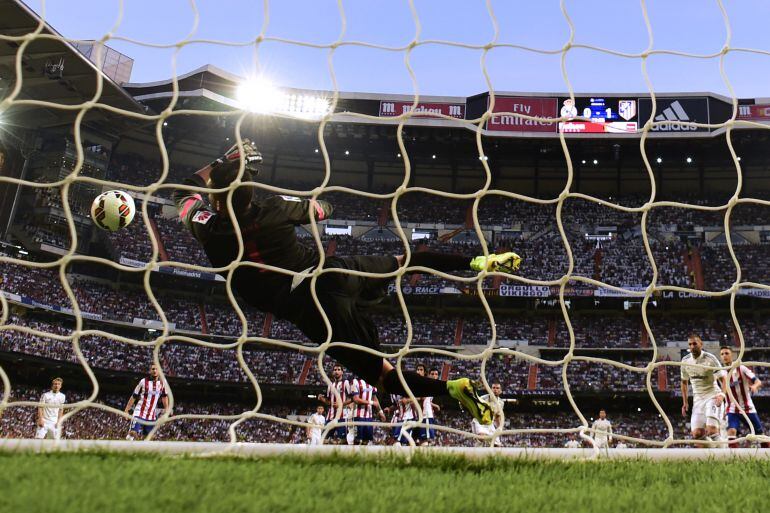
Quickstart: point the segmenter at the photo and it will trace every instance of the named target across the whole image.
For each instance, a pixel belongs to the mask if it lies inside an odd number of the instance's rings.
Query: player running
[[[694,439],[717,441],[720,437],[720,428],[724,410],[724,393],[726,372],[721,368],[721,364],[716,356],[703,350],[703,343],[700,337],[696,335],[690,335],[687,342],[691,352],[682,358],[683,364],[680,369],[681,376],[682,408],[682,415],[686,416],[689,408],[688,399],[688,387],[691,380],[693,387],[693,406],[691,420],[692,435]],[[703,448],[704,444],[695,444]]]
[[[157,365],[151,364],[149,371],[149,375],[141,379],[137,385],[124,410],[128,414],[134,406],[131,422],[126,440],[135,440],[137,436],[147,436],[151,431],[157,418],[157,408],[159,399],[165,411],[169,408],[168,398],[165,384],[160,378],[160,372]]]
[[[606,449],[612,444],[612,424],[607,418],[606,411],[603,409],[599,411],[599,418],[593,422],[592,427],[594,431],[594,443],[596,448],[601,449]]]
[[[42,394],[40,401],[41,405],[37,410],[37,428],[35,438],[40,439],[51,438],[59,441],[61,434],[61,429],[59,422],[63,415],[64,408],[60,407],[66,403],[66,396],[60,391],[63,384],[62,378],[57,377],[52,380],[51,389]]]
[[[753,427],[754,433],[758,435],[764,434],[763,427],[752,399],[752,395],[757,393],[762,383],[746,365],[741,365],[729,372],[728,382],[734,401],[727,396],[727,435],[730,448],[737,448],[738,444],[733,441],[737,438],[738,428],[743,424],[748,425],[744,413]],[[720,350],[720,355],[725,368],[733,365],[733,352],[730,346],[722,346]],[[766,448],[770,447],[770,442],[761,442],[761,447]]]
[[[238,259],[237,229],[240,233],[244,244],[244,254],[239,261],[264,264],[298,273],[311,271],[319,265],[318,251],[299,243],[294,227],[309,223],[311,214],[317,222],[327,219],[333,210],[328,202],[279,195],[259,200],[254,195],[256,188],[240,187],[232,192],[231,205],[237,220],[237,227],[232,224],[228,212],[228,193],[211,193],[206,197],[180,188],[174,192],[174,199],[181,219],[203,247],[213,266],[226,267]],[[241,298],[254,307],[291,322],[315,343],[324,343],[328,337],[326,325],[312,295],[311,280],[249,265],[238,265],[231,283]],[[315,284],[315,292],[332,328],[331,340],[351,343],[375,350],[380,348],[377,329],[364,307],[385,297],[389,280],[363,277],[343,272],[328,272],[319,276]],[[226,189],[238,177],[241,160],[244,166],[242,181],[252,181],[263,158],[251,141],[243,140],[243,156],[235,145],[221,158],[200,170],[185,181],[186,185],[212,189]],[[451,395],[481,423],[487,425],[492,422],[492,410],[478,396],[477,388],[466,378],[445,382],[418,375],[412,371],[404,371],[404,379],[416,397]],[[407,395],[394,368],[385,358],[353,348],[334,346],[326,352],[348,368],[351,372],[388,393]],[[470,269],[514,273],[518,268],[522,259],[512,252],[469,259],[461,255],[419,251],[411,256],[410,265],[427,267],[446,272]],[[324,269],[390,274],[405,264],[405,256],[371,256],[327,257]]]

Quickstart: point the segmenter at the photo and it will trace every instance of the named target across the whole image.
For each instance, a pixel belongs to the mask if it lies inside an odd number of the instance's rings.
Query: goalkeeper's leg
[[[332,341],[345,341],[377,351],[380,347],[377,329],[366,312],[359,308],[360,295],[372,287],[372,279],[343,272],[328,272],[319,277],[316,286],[317,295],[332,328]],[[465,377],[447,382],[422,376],[413,371],[402,371],[404,382],[415,397],[451,395],[482,424],[491,424],[493,416],[490,406],[479,398],[477,386]],[[326,352],[345,366],[352,372],[369,382],[378,384],[380,389],[393,394],[408,395],[394,366],[382,357],[364,350],[349,347],[333,346]],[[305,280],[292,295],[296,302],[296,313],[291,320],[314,342],[321,343],[326,340],[326,326],[315,306],[309,287],[309,280]],[[332,257],[327,260],[326,268],[385,274],[397,270],[400,264],[398,257],[360,256],[342,258]],[[469,258],[435,253],[440,256],[442,270],[461,263],[467,269]],[[374,279],[378,287],[384,279]],[[431,260],[432,267],[437,265],[437,260]]]

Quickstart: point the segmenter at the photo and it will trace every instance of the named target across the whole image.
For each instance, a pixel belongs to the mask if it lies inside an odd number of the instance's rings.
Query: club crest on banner
[[[619,103],[618,112],[620,116],[627,121],[635,117],[637,112],[635,100],[620,100]]]

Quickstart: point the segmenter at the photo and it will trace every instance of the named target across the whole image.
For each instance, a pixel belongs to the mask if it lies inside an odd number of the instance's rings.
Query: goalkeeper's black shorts
[[[316,281],[316,291],[319,301],[329,320],[332,330],[331,342],[347,342],[379,351],[380,347],[377,329],[362,304],[387,293],[387,287],[392,278],[369,278],[336,271],[323,273]],[[326,341],[327,329],[313,299],[310,288],[311,279],[307,278],[294,289],[289,300],[290,309],[287,317],[312,341],[319,344]],[[345,347],[330,347],[327,353],[354,374],[372,384],[377,384],[382,368],[382,357],[363,351]],[[398,262],[394,256],[354,256],[350,257],[328,257],[323,268],[360,271],[371,273],[389,273],[398,269]]]

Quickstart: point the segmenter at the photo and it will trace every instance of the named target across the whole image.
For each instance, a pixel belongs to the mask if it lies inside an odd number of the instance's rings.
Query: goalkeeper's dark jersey
[[[295,226],[310,223],[310,210],[318,221],[328,218],[332,211],[331,205],[324,201],[314,201],[288,196],[273,196],[265,199],[253,200],[239,222],[244,245],[243,261],[251,261],[300,272],[317,265],[319,261],[317,250],[302,244],[297,240]],[[216,213],[208,202],[199,194],[179,189],[173,195],[181,220],[191,231],[193,235],[202,245],[213,266],[224,267],[236,259],[238,252],[238,243],[229,215]],[[248,302],[261,310],[274,313],[281,317],[285,316],[292,280],[292,275],[273,272],[250,266],[241,266],[235,271],[232,282],[234,289]],[[194,175],[184,183],[205,188],[205,182],[200,176]]]

